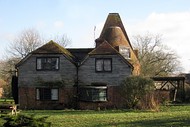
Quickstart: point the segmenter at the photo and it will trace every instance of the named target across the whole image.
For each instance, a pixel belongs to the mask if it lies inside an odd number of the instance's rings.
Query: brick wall
[[[104,102],[88,102],[80,101],[79,104],[79,108],[82,109],[95,109],[95,110],[99,108],[102,109],[115,109],[113,108],[117,109],[122,108],[124,107],[124,103],[122,102],[124,102],[122,96],[118,93],[120,93],[119,88],[119,86],[109,86],[107,90],[108,90],[107,93],[108,101]]]
[[[25,109],[60,109],[71,108],[75,106],[76,106],[75,99],[76,89],[72,87],[64,88],[60,88],[59,91],[59,100],[57,101],[44,101],[36,100],[36,88],[34,87],[19,87],[19,101],[20,107],[18,108]]]

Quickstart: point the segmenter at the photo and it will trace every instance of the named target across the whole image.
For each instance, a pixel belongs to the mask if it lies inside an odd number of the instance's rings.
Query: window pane
[[[50,62],[51,68],[52,69],[56,69],[56,58],[51,58],[51,64]]]
[[[44,64],[44,69],[49,70],[51,70],[52,69],[51,58],[46,58],[46,62]]]
[[[59,59],[57,57],[56,59],[56,65],[55,69],[60,69],[58,67],[59,63]]]
[[[104,70],[107,71],[111,71],[111,59],[104,59]]]
[[[107,96],[106,89],[100,89],[99,92],[99,101],[106,101],[107,99],[106,100]]]
[[[43,91],[43,100],[51,100],[51,89],[48,88],[44,88]]]
[[[99,93],[98,89],[92,89],[93,93],[92,91],[92,100],[95,101],[99,101]]]
[[[37,69],[42,69],[42,65],[41,60],[39,57],[37,60]]]
[[[39,100],[40,100],[40,93],[39,89],[36,89],[36,99]]]
[[[97,60],[96,61],[96,71],[103,71],[103,59],[99,59]]]
[[[58,89],[51,89],[51,100],[58,100]]]
[[[130,57],[130,48],[124,47],[120,47],[120,53],[125,57],[123,58],[129,59]]]

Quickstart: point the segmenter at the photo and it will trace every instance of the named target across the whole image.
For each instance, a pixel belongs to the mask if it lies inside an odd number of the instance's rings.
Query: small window
[[[110,58],[98,58],[98,60],[97,58],[95,63],[96,65],[95,64],[96,72],[111,72],[112,70],[112,59]]]
[[[39,100],[58,100],[58,89],[43,88],[37,88],[36,91],[36,99]]]
[[[107,101],[107,87],[105,86],[101,87],[101,86],[96,87],[98,86],[94,86],[90,87],[84,87],[80,88],[80,100],[83,101],[89,101],[96,102]]]
[[[130,57],[130,48],[128,47],[121,47],[120,46],[119,51],[121,54],[121,56],[122,54],[125,59],[130,59],[131,55]]]
[[[59,68],[59,58],[55,57],[45,57],[41,58],[37,58],[36,66],[37,70],[58,70]]]

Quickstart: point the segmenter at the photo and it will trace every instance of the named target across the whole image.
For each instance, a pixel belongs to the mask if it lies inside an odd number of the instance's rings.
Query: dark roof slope
[[[47,54],[45,53],[49,54],[51,53],[60,54],[66,54],[68,56],[73,57],[71,53],[63,47],[51,40],[52,41],[50,41],[44,45],[37,49],[32,52],[32,54]]]
[[[119,54],[119,52],[115,49],[106,41],[103,42],[97,47],[88,54],[91,55],[95,55],[100,54],[98,55],[105,54]]]
[[[66,49],[76,58],[76,62],[82,62],[88,54],[90,52],[95,48],[81,48],[77,49],[71,48]]]
[[[51,40],[52,41],[50,41],[44,45],[35,50],[30,53],[17,64],[16,67],[20,66],[23,62],[24,62],[33,54],[62,54],[70,61],[74,63],[75,60],[76,62],[76,59],[68,50],[56,43]]]

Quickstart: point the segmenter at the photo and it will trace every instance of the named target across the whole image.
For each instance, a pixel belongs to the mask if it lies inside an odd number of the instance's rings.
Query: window
[[[126,47],[119,47],[119,51],[121,54],[121,56],[122,54],[125,59],[130,59],[130,48]]]
[[[100,58],[96,59],[96,63],[95,61],[96,65],[95,64],[96,67],[96,72],[111,72],[112,70],[112,59],[110,58]]]
[[[53,88],[55,89],[45,88],[37,88],[36,91],[36,99],[39,100],[58,100],[58,89]]]
[[[107,101],[107,87],[105,86],[86,86],[88,87],[84,87],[80,88],[80,100],[85,101],[91,101],[96,102],[96,101],[98,102],[103,101]]]
[[[37,58],[37,62],[36,63],[37,65],[36,66],[37,70],[58,70],[59,68],[59,58],[55,57],[44,57],[42,58]]]

